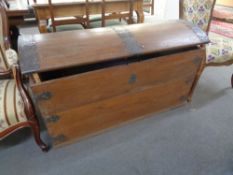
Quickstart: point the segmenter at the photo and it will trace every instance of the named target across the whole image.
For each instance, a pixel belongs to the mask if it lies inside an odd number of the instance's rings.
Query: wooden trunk
[[[22,43],[19,48],[21,69],[23,74],[28,74],[30,78],[29,87],[33,98],[45,122],[54,145],[57,146],[94,134],[129,121],[141,118],[149,114],[173,108],[185,103],[191,96],[194,88],[205,62],[205,49],[199,46],[208,42],[208,37],[201,30],[182,21],[170,21],[170,22],[155,24],[139,24],[121,27],[95,29],[88,30],[29,36],[21,38],[19,43]]]

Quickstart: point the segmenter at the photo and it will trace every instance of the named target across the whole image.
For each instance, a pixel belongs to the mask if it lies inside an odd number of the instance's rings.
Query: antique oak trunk
[[[126,122],[141,118],[149,114],[179,106],[190,100],[193,90],[202,71],[205,61],[205,48],[200,46],[208,42],[208,36],[198,28],[191,25],[183,21],[169,21],[167,22],[152,24],[138,24],[127,26],[120,26],[109,28],[104,28],[56,33],[50,34],[21,36],[20,40],[19,53],[22,73],[29,77],[29,90],[39,113],[43,118],[53,142],[54,147],[65,144],[81,138],[95,134]]]

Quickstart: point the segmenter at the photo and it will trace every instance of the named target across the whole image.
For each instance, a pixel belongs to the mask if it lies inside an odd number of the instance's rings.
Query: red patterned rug
[[[213,12],[213,17],[219,19],[221,19],[229,21],[233,21],[233,9],[232,7],[228,7],[217,5],[216,5]]]
[[[231,38],[233,39],[233,23],[229,23],[215,20],[212,20],[210,27],[210,32],[211,32],[222,35],[226,37]]]

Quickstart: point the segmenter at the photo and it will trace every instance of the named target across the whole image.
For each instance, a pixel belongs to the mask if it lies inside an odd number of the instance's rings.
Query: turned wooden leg
[[[233,75],[232,73],[231,81],[232,89],[233,87]]]
[[[142,9],[141,11],[135,10],[137,17],[137,23],[143,23],[144,21],[144,14]]]
[[[45,20],[38,20],[38,26],[40,33],[48,33],[47,26],[47,21]]]
[[[34,121],[30,123],[34,136],[34,138],[39,147],[43,150],[42,151],[46,152],[50,149],[49,148],[41,139],[40,133],[40,129],[37,121]]]

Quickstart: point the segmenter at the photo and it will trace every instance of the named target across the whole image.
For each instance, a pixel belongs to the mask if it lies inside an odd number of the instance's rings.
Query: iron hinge
[[[66,141],[67,139],[65,135],[61,134],[59,135],[58,135],[54,137],[52,137],[52,141],[54,145],[59,144]]]
[[[36,101],[47,100],[51,99],[52,95],[52,93],[50,92],[43,92],[43,93],[36,95],[35,99],[36,97]]]
[[[131,74],[131,75],[128,81],[129,84],[134,84],[137,80],[137,75],[135,74]]]

